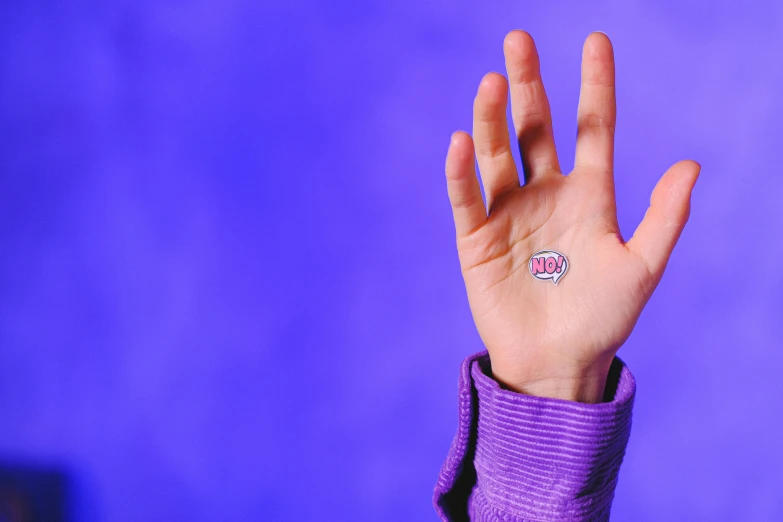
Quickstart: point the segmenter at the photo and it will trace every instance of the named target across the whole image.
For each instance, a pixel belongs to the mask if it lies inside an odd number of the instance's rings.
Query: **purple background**
[[[783,518],[783,451],[780,440],[783,317],[780,231],[783,220],[780,117],[783,106],[783,7],[780,3],[588,2],[308,2],[300,5],[245,0],[137,1],[98,5],[88,2],[4,2],[0,10],[0,177],[0,459],[63,469],[70,479],[72,516],[83,521],[194,520],[433,520],[431,489],[456,427],[456,385],[459,361],[482,347],[471,320],[458,265],[442,169],[450,132],[470,128],[472,99],[485,71],[503,71],[502,37],[514,27],[529,30],[539,46],[562,165],[572,165],[581,45],[590,30],[605,30],[615,43],[618,82],[617,193],[622,231],[630,238],[660,174],[677,159],[694,158],[703,165],[688,226],[659,288],[621,354],[639,381],[634,426],[614,505],[613,520],[770,520]]]

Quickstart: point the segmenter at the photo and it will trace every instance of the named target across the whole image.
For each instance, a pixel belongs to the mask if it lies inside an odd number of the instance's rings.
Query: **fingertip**
[[[478,94],[484,93],[493,97],[497,95],[504,94],[507,84],[506,78],[502,74],[495,72],[490,72],[484,75],[479,85]]]
[[[691,190],[695,184],[700,174],[701,169],[701,165],[697,162],[693,160],[682,160],[676,164],[678,172],[680,171],[678,178],[685,178],[687,181],[688,189]]]
[[[470,134],[466,132],[461,130],[457,130],[452,134],[451,139],[453,144],[463,148],[472,147],[472,138]]]
[[[651,196],[651,204],[673,220],[685,222],[688,218],[691,195],[699,174],[699,164],[691,160],[684,160],[676,163],[669,169],[664,174],[656,185]]]
[[[588,57],[597,59],[613,54],[613,47],[611,41],[606,33],[599,31],[594,31],[588,35],[585,41],[584,48],[584,54]]]
[[[595,45],[607,44],[611,46],[611,40],[606,32],[596,30],[591,32],[586,39],[586,43],[589,43]]]
[[[534,41],[532,37],[528,32],[518,29],[508,32],[504,39],[504,48],[508,51],[521,52],[526,44],[534,44]]]
[[[694,160],[684,160],[684,163],[686,163],[690,165],[691,169],[696,172],[697,177],[700,172],[702,167],[700,163]]]
[[[450,147],[456,151],[462,153],[466,151],[472,150],[473,145],[471,136],[467,133],[463,131],[459,130],[452,133],[450,140]]]

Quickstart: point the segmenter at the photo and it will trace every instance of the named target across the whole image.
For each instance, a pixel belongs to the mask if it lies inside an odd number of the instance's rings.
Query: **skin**
[[[511,31],[503,41],[508,79],[493,72],[482,78],[474,104],[473,136],[461,131],[453,133],[446,161],[447,186],[455,224],[459,259],[474,322],[490,355],[493,377],[507,389],[526,394],[589,403],[602,402],[610,363],[630,334],[659,281],[690,213],[690,196],[700,171],[700,164],[687,159],[672,166],[657,183],[644,219],[628,242],[622,238],[617,221],[613,173],[614,139],[616,116],[614,56],[611,41],[602,33],[591,33],[584,44],[574,169],[566,176],[561,169],[555,149],[550,108],[540,74],[538,55],[532,37],[524,31]],[[533,278],[527,266],[531,255],[540,250],[554,250],[565,255],[571,266],[558,285]],[[518,146],[522,156],[523,186],[512,153],[505,111],[509,96]],[[487,201],[483,201],[475,167],[477,161]]]

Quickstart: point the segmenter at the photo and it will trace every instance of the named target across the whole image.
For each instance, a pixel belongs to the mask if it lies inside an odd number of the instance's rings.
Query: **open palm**
[[[555,150],[549,105],[542,83],[537,53],[532,38],[520,30],[508,34],[504,46],[508,79],[493,72],[483,78],[474,105],[474,138],[463,132],[454,133],[447,158],[446,173],[456,229],[459,257],[474,322],[491,358],[493,375],[503,384],[516,391],[585,402],[599,402],[602,398],[608,370],[615,353],[628,337],[660,278],[689,214],[690,195],[701,167],[693,161],[681,161],[668,170],[656,186],[646,216],[629,242],[622,239],[617,222],[613,175],[614,126],[616,113],[613,52],[608,38],[599,32],[590,35],[584,45],[575,165],[568,177],[562,174]],[[542,250],[554,250],[567,256],[569,268],[559,285],[535,279],[527,269],[531,255]],[[525,183],[522,187],[511,150],[506,116],[509,89],[516,135],[521,153]],[[483,201],[474,165],[474,156],[478,163],[487,202]]]

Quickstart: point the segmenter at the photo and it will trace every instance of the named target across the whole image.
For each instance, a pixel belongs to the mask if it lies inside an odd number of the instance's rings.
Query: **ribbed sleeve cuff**
[[[607,521],[631,426],[631,413],[635,391],[635,382],[629,370],[619,358],[615,358],[609,373],[605,403],[589,404],[526,395],[502,389],[492,377],[489,356],[484,352],[467,358],[462,364],[459,391],[459,424],[457,433],[435,489],[435,507],[444,521],[471,520],[539,521],[558,520]]]

